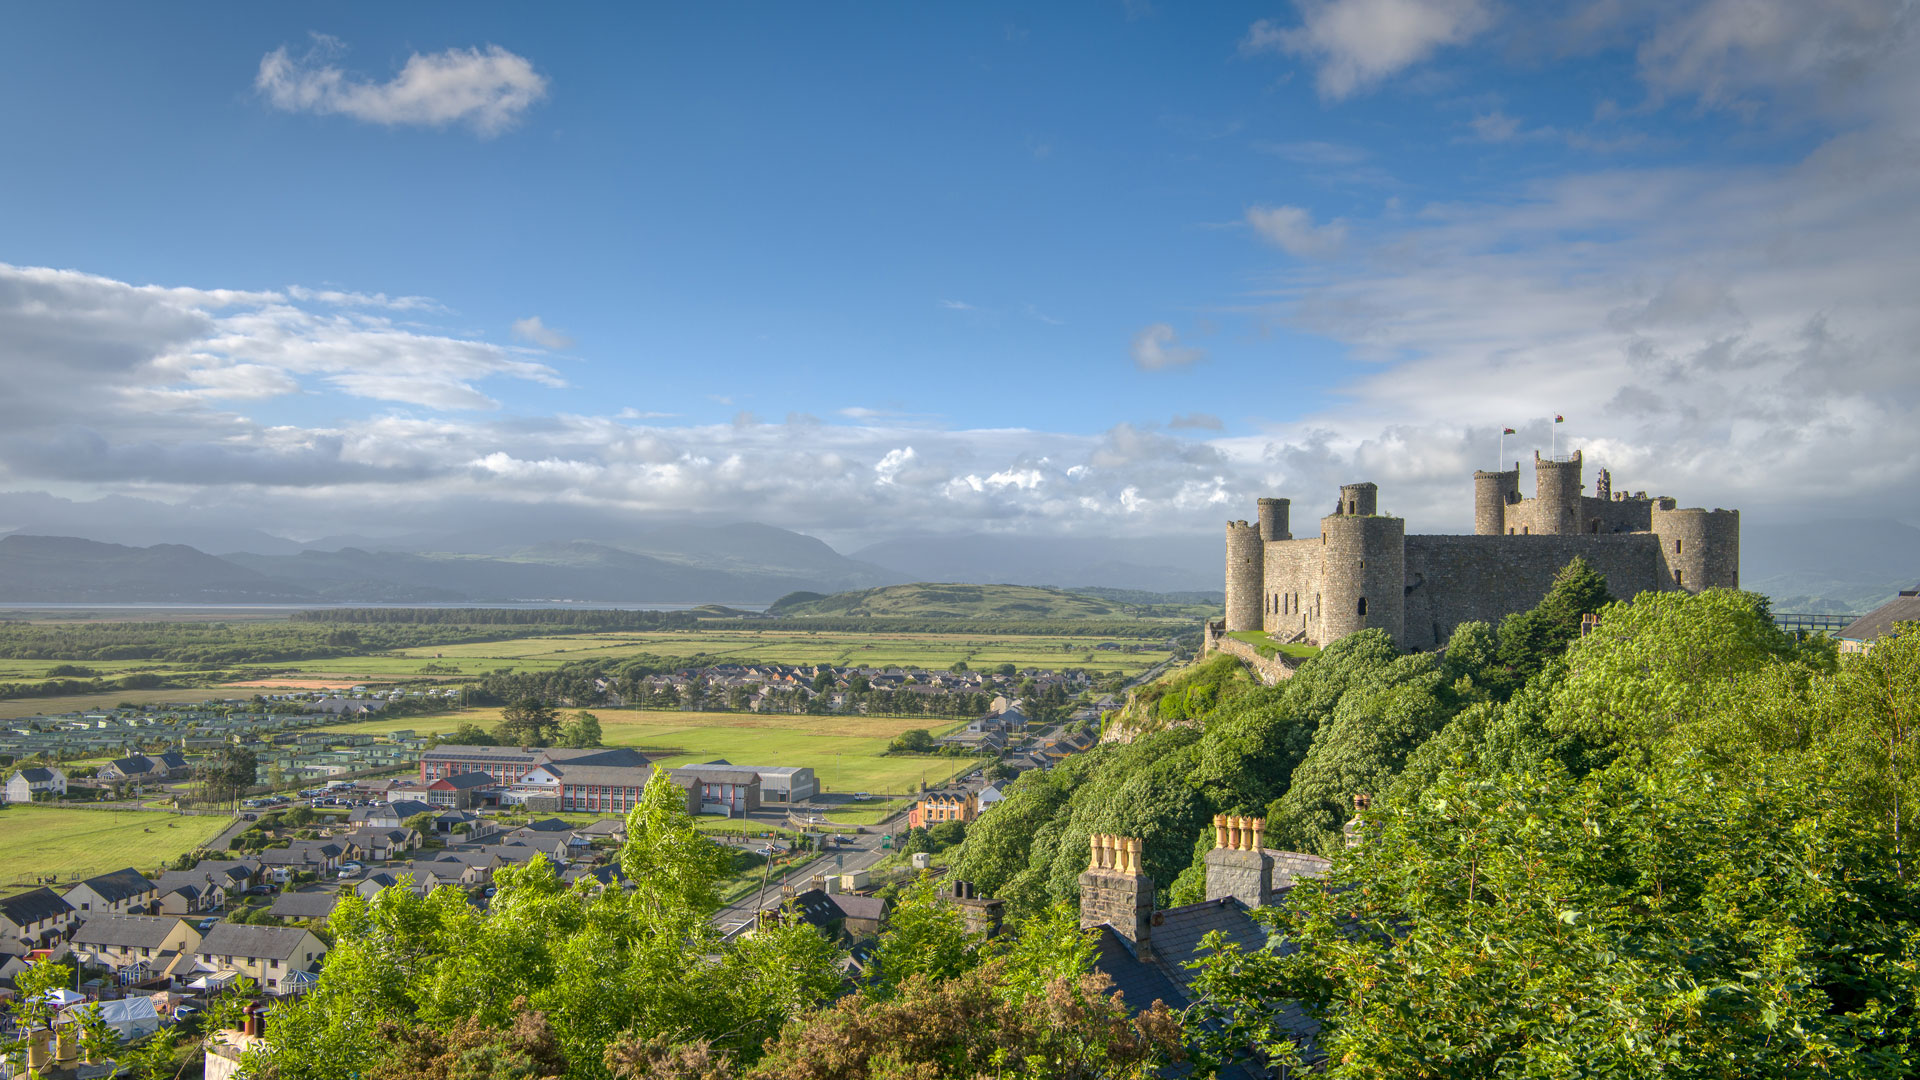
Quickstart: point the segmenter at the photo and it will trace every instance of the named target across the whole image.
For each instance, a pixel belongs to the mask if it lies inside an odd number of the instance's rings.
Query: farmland
[[[145,872],[152,872],[160,861],[173,858],[213,838],[230,822],[224,816],[185,816],[150,812],[82,809],[23,804],[0,810],[0,824],[9,840],[0,850],[0,889],[31,888],[37,875],[56,874],[63,882],[130,866]]]
[[[737,764],[811,767],[827,795],[852,792],[903,793],[917,788],[923,781],[933,786],[977,764],[972,758],[884,756],[885,747],[894,738],[912,728],[929,728],[937,737],[962,725],[923,718],[801,715],[642,710],[595,708],[607,745],[683,751],[661,759],[670,766],[724,758]],[[346,723],[324,729],[364,734],[383,734],[398,730],[449,732],[463,721],[489,728],[501,718],[498,709],[476,709],[432,716]]]

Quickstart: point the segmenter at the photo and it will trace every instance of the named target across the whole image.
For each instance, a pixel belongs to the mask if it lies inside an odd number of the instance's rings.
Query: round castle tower
[[[1474,476],[1475,504],[1475,534],[1480,535],[1502,535],[1506,530],[1506,507],[1519,501],[1519,466],[1517,461],[1512,471],[1475,471]]]
[[[1403,519],[1377,516],[1377,508],[1369,498],[1364,511],[1328,516],[1321,521],[1323,544],[1318,642],[1327,645],[1349,634],[1374,626],[1386,630],[1397,644],[1404,643],[1405,537]],[[1342,488],[1343,507],[1349,505],[1349,492],[1363,487],[1370,496],[1377,490],[1371,483]]]
[[[1665,568],[1671,576],[1671,587],[1697,593],[1706,588],[1737,588],[1739,584],[1739,510],[1676,509],[1673,499],[1656,500],[1651,513],[1652,530],[1659,538]]]
[[[1228,632],[1259,631],[1262,627],[1262,600],[1264,592],[1264,551],[1261,528],[1242,520],[1228,523],[1226,533],[1226,570],[1225,575],[1226,597],[1225,628]]]
[[[1373,482],[1364,482],[1353,484],[1343,485],[1340,490],[1340,502],[1335,511],[1336,515],[1347,515],[1370,516],[1377,514],[1377,502],[1378,488]]]
[[[1265,497],[1258,500],[1259,535],[1263,542],[1292,539],[1289,531],[1290,499]]]
[[[1566,535],[1580,532],[1580,514],[1583,482],[1581,477],[1582,465],[1582,452],[1576,449],[1565,462],[1544,459],[1535,451],[1536,497],[1531,532],[1541,535]]]

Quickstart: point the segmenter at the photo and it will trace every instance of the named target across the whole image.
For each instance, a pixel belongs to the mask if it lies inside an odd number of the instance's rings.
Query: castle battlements
[[[1226,632],[1261,630],[1276,638],[1323,646],[1364,628],[1385,628],[1403,648],[1432,648],[1444,643],[1458,624],[1475,620],[1492,623],[1537,604],[1560,569],[1576,556],[1585,557],[1604,576],[1613,595],[1627,597],[1646,591],[1738,587],[1739,511],[1682,507],[1671,497],[1613,491],[1609,472],[1600,470],[1592,496],[1584,493],[1582,454],[1577,450],[1561,460],[1534,455],[1535,493],[1530,499],[1520,496],[1520,462],[1510,471],[1475,472],[1473,535],[1406,535],[1403,519],[1378,513],[1378,487],[1371,482],[1343,485],[1333,513],[1321,519],[1320,535],[1296,540],[1288,530],[1289,499],[1261,498],[1256,523],[1231,522],[1226,531]]]

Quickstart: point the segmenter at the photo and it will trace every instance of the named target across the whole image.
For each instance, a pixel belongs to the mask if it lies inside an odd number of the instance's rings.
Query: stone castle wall
[[[1607,580],[1610,592],[1624,600],[1645,591],[1739,587],[1739,511],[1681,509],[1672,498],[1611,492],[1611,479],[1603,469],[1591,497],[1583,494],[1579,451],[1564,462],[1535,457],[1536,497],[1519,498],[1519,470],[1475,473],[1475,534],[1406,536],[1402,519],[1377,514],[1377,487],[1370,483],[1344,485],[1335,513],[1321,520],[1319,537],[1288,540],[1286,500],[1261,499],[1258,527],[1241,520],[1228,525],[1225,632],[1263,630],[1281,641],[1298,640],[1323,646],[1362,629],[1383,628],[1404,648],[1441,646],[1461,622],[1493,622],[1539,603],[1559,571],[1575,557],[1586,557]]]
[[[1443,645],[1458,625],[1472,620],[1496,624],[1509,613],[1527,610],[1539,603],[1559,571],[1576,556],[1585,557],[1607,580],[1610,593],[1623,600],[1644,591],[1674,587],[1663,569],[1658,537],[1648,533],[1556,536],[1520,535],[1508,536],[1418,535],[1406,538],[1405,646],[1429,649]]]

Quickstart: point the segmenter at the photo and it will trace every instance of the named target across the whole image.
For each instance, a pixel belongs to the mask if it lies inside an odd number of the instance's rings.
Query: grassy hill
[[[874,616],[949,618],[1082,620],[1139,618],[1138,611],[1118,601],[1064,590],[1030,586],[915,583],[824,595],[813,593],[794,593],[781,599],[768,609],[768,614],[783,617]]]

